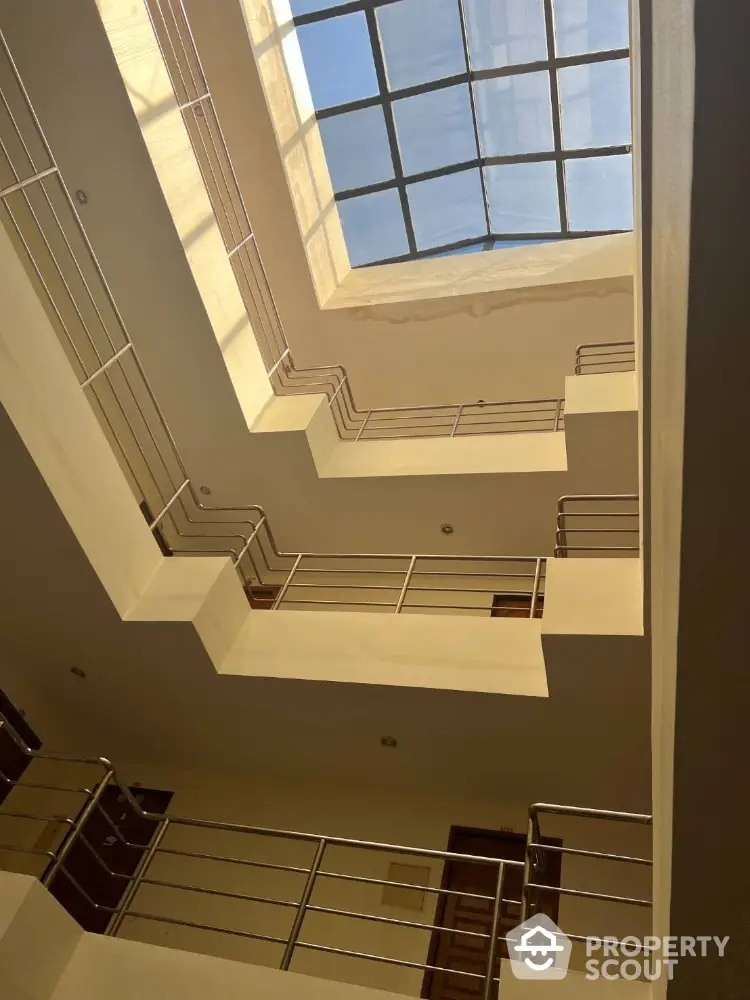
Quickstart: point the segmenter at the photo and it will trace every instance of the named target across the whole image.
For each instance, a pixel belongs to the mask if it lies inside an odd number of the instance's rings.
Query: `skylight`
[[[290,0],[299,40],[352,266],[628,231],[633,226],[628,0],[353,0],[333,5],[329,0]]]

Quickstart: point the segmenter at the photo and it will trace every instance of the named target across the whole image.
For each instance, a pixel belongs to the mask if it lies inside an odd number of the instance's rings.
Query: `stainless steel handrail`
[[[581,344],[576,348],[574,375],[613,373],[634,371],[636,362],[634,341],[616,341],[609,342]]]
[[[558,847],[544,843],[539,830],[539,816],[543,813],[650,825],[651,816],[539,803],[530,806],[525,861],[520,861],[306,832],[153,813],[143,808],[106,758],[80,758],[32,751],[0,713],[0,731],[5,730],[23,754],[31,760],[95,765],[103,774],[90,788],[79,789],[44,784],[51,789],[79,792],[86,797],[78,813],[62,819],[69,829],[57,848],[44,852],[31,847],[2,844],[0,850],[49,858],[41,881],[47,886],[62,875],[94,911],[109,915],[106,935],[118,935],[125,919],[150,921],[271,943],[283,947],[279,968],[289,969],[297,948],[318,951],[409,968],[447,972],[481,982],[483,1000],[489,1000],[496,982],[496,959],[504,904],[519,907],[524,919],[530,914],[540,891],[608,901],[616,905],[648,907],[651,901],[605,893],[592,893],[570,887],[549,886],[536,881],[544,866],[538,860],[540,852],[553,850],[640,865],[651,865],[650,859],[617,854]],[[305,921],[310,912],[422,931],[454,934],[489,941],[485,973],[449,969],[426,962],[344,948],[302,937]],[[403,888],[491,904],[490,933],[446,926],[436,922],[400,919],[359,909],[320,904],[312,900],[318,881],[327,879],[360,882],[368,885]],[[492,895],[440,886],[426,886],[338,871],[323,864],[328,849],[337,847],[445,862],[458,861],[489,866],[497,870],[496,892]],[[184,905],[176,903],[173,914],[135,907],[139,890],[147,886],[247,903],[279,907],[294,912],[290,928],[285,936],[185,918]],[[305,876],[297,898],[234,891],[171,878],[152,877],[151,867],[159,856],[199,859]],[[308,843],[315,851],[308,864],[278,864],[235,855],[186,850],[164,845],[167,834],[176,827]],[[115,907],[97,903],[73,875],[67,860],[75,843],[81,843],[104,874],[124,883],[124,892]],[[85,824],[95,811],[104,819],[122,847],[139,851],[140,859],[132,875],[113,871],[84,834]],[[156,825],[148,843],[133,843],[124,836],[115,819],[101,806],[104,793],[110,787],[116,788],[134,816],[152,821]],[[521,900],[509,899],[503,895],[504,877],[509,869],[523,870]],[[40,787],[37,783],[6,779],[15,794]],[[28,817],[39,822],[61,819],[39,812]],[[587,940],[584,935],[568,934],[572,940]],[[0,817],[12,815],[0,806]]]
[[[640,527],[639,498],[637,494],[594,494],[590,495],[570,495],[559,498],[557,507],[555,557],[566,557],[570,554],[599,553],[605,556],[637,556],[640,551]],[[571,534],[576,537],[571,541]]]
[[[10,136],[0,139],[0,167],[10,173],[11,183],[0,187],[0,205],[5,209],[12,233],[49,308],[70,361],[139,502],[143,499],[150,512],[148,522],[172,553],[230,555],[245,587],[273,587],[272,609],[341,608],[401,612],[437,611],[490,614],[494,595],[506,593],[529,600],[529,617],[536,617],[544,590],[546,559],[537,556],[517,557],[397,553],[286,551],[277,544],[264,509],[257,504],[211,505],[202,502],[158,401],[31,102],[4,36],[0,33],[0,54],[4,53],[16,87],[12,93],[0,90],[0,110],[9,124]],[[33,142],[24,138],[24,125],[33,135]]]
[[[338,364],[297,369],[254,234],[244,199],[183,0],[143,0],[204,182],[244,304],[261,351],[274,392],[279,395],[316,392],[326,394],[340,438],[352,441],[422,437],[451,437],[493,433],[512,433],[561,430],[564,418],[564,398],[551,398],[510,401],[472,401],[405,407],[358,408],[346,369]]]
[[[538,881],[542,877],[547,866],[546,855],[552,853],[588,858],[599,861],[618,862],[631,865],[652,867],[652,859],[627,855],[568,847],[545,843],[540,827],[540,816],[544,815],[651,826],[654,818],[649,814],[637,813],[546,803],[535,803],[529,808],[524,864],[524,877],[522,891],[522,920],[530,919],[539,909],[539,894],[576,897],[642,908],[652,908],[652,900],[616,894],[587,891]],[[588,935],[565,932],[570,940],[584,942],[588,940]]]

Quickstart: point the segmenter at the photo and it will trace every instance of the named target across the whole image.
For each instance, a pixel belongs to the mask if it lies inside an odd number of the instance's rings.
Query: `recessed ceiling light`
[[[81,679],[86,679],[87,675],[85,671],[77,666],[70,667],[70,673]]]
[[[454,533],[454,528],[452,524],[448,523],[445,523],[440,526],[440,531],[444,534],[449,535]]]
[[[398,742],[396,738],[392,736],[382,736],[380,739],[380,743],[382,747],[389,748],[398,748]]]

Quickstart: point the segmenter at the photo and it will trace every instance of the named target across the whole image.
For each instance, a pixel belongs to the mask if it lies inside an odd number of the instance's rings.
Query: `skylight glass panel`
[[[559,73],[559,85],[562,110],[562,131],[564,148],[579,149],[630,144],[631,139],[630,76],[629,59],[617,60],[563,68]]]
[[[591,158],[573,159],[566,163],[568,204],[571,228],[582,231],[601,230],[632,230],[633,222],[632,160],[631,154]]]
[[[478,158],[472,110],[468,84],[441,89],[395,101],[393,107],[399,146],[404,173],[409,175],[428,171]]]
[[[295,16],[316,12],[336,6],[342,1],[340,0],[291,0],[290,4],[292,15]]]
[[[561,56],[571,56],[587,53],[627,48],[629,44],[629,0],[554,0],[555,33],[557,53]]]
[[[322,119],[319,125],[333,186],[337,192],[366,186],[393,178],[394,170],[382,107],[375,106]]]
[[[489,157],[552,151],[554,147],[552,111],[549,72],[537,72],[476,81],[474,87],[482,155]]]
[[[378,93],[378,83],[365,15],[361,11],[302,25],[297,28],[298,37],[314,107],[318,110],[373,96]]]
[[[398,90],[466,72],[466,59],[457,0],[401,0],[376,8],[376,14],[389,90]]]
[[[409,249],[402,209],[398,192],[393,189],[346,199],[337,203],[351,265],[356,266],[407,254]]]
[[[353,265],[504,248],[632,229],[633,218],[628,0],[337,0],[290,0],[346,242]]]
[[[478,237],[486,233],[487,229],[480,169],[471,169],[407,185],[407,189],[417,246],[421,250]]]
[[[546,233],[560,230],[560,221],[556,177],[556,167],[552,161],[488,166],[485,171],[491,214],[491,224],[494,232],[511,233]]]
[[[483,70],[547,60],[547,43],[543,0],[494,0],[464,0],[472,70]]]

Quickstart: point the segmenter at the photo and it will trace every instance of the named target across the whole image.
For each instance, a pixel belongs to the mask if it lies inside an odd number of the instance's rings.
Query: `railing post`
[[[559,397],[556,404],[556,409],[554,421],[553,431],[556,432],[559,430],[559,426],[561,414],[562,404],[563,400]]]
[[[536,561],[534,580],[530,608],[530,613],[529,617],[532,619],[535,618],[538,604],[543,558],[539,557]]]
[[[359,441],[364,431],[368,421],[372,413],[372,410],[369,410],[366,415],[361,426],[360,427],[354,440]]]
[[[144,853],[132,878],[122,898],[116,907],[117,911],[105,932],[106,936],[115,936],[119,930],[153,859],[167,831],[169,824],[168,816],[163,818],[148,848]]]
[[[454,422],[452,428],[450,437],[454,437],[462,414],[464,404],[459,404]]]
[[[313,861],[309,871],[305,885],[280,965],[281,970],[288,970],[292,959],[299,935],[314,888],[318,872],[321,866],[327,843],[325,838],[321,838]]]
[[[408,567],[403,585],[396,605],[395,612],[397,614],[401,613],[402,608],[407,595],[408,588],[416,563],[418,556],[412,556]]]
[[[498,880],[493,907],[487,965],[484,987],[482,996],[484,1000],[491,1000],[495,973],[498,937],[502,907],[502,898],[504,874],[504,862],[500,861],[498,867]]]
[[[293,578],[303,558],[303,554],[300,553],[296,558],[293,566],[279,594],[273,604],[270,610],[274,610],[278,609],[290,586]]]
[[[97,806],[115,772],[113,768],[109,767],[88,801],[69,830],[61,845],[53,862],[44,873],[41,879],[43,885],[48,886],[63,865],[68,853],[76,842],[81,831]]]

